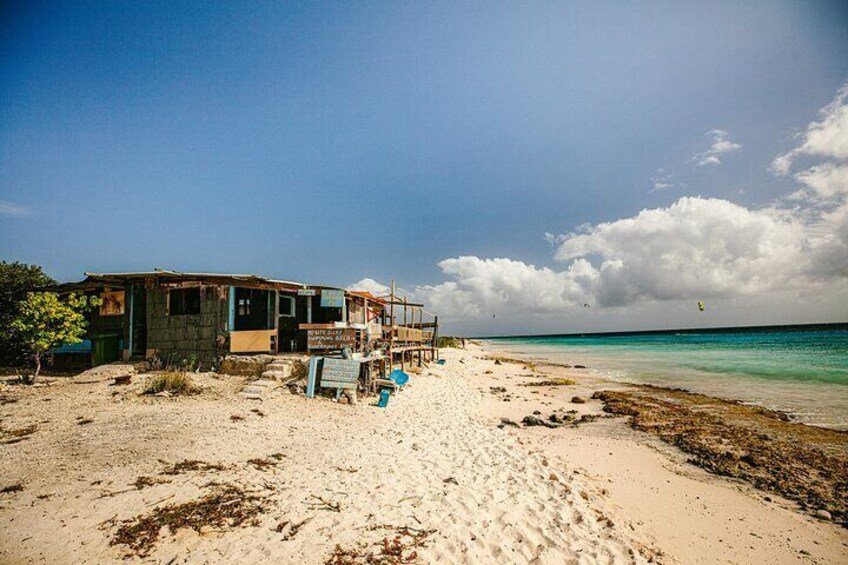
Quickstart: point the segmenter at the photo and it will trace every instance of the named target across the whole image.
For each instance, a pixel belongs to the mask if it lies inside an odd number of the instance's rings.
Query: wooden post
[[[389,354],[389,364],[388,371],[391,372],[393,368],[394,359],[393,358],[394,334],[395,329],[394,326],[394,313],[395,291],[395,282],[393,279],[391,282],[390,307],[390,315],[389,313],[390,323]]]
[[[365,337],[365,343],[370,345],[370,341],[369,336],[370,336],[369,327],[369,318],[368,303],[368,299],[364,297],[364,308],[363,306],[364,311],[363,316],[364,314],[365,333],[364,331]],[[370,362],[369,365],[370,368]]]
[[[434,358],[435,359],[439,358],[438,351],[439,351],[437,346],[438,340],[438,316],[434,316],[434,320],[433,341],[432,345]]]
[[[406,328],[408,323],[407,312],[407,299],[408,298],[404,297],[403,302],[403,321],[404,335],[406,335]],[[406,352],[406,345],[402,346],[401,359],[401,370],[405,370]],[[407,340],[401,340],[405,342]]]
[[[280,294],[278,290],[274,290],[274,298],[273,323],[273,329],[276,330],[275,335],[275,353],[278,354],[281,349],[281,345],[279,335],[279,327],[280,301]],[[270,302],[270,296],[269,299]]]

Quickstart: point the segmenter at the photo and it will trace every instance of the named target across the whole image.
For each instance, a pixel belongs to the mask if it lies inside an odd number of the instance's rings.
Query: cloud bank
[[[820,119],[808,125],[796,147],[774,159],[770,169],[778,175],[792,175],[800,189],[767,207],[751,209],[720,198],[684,197],[666,207],[643,210],[629,218],[583,226],[564,235],[545,234],[545,239],[554,246],[554,260],[564,265],[560,271],[507,258],[455,257],[437,263],[447,280],[439,284],[415,287],[414,296],[451,319],[480,319],[499,314],[559,315],[585,303],[606,307],[632,306],[643,302],[737,297],[796,290],[805,292],[835,284],[844,286],[848,273],[848,107],[848,83],[830,104],[820,110]],[[720,164],[719,155],[741,149],[721,130],[712,130],[713,146],[695,157],[699,164]],[[795,162],[811,156],[819,160],[793,172]]]

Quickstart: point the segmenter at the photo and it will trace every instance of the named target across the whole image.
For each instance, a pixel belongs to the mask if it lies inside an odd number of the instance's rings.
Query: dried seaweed
[[[312,518],[307,518],[299,522],[295,522],[287,520],[280,522],[273,530],[282,534],[285,530],[285,533],[282,538],[283,541],[288,541],[294,538],[302,527],[306,524],[310,522]],[[285,526],[289,526],[287,532]]]
[[[558,378],[554,379],[518,384],[519,386],[530,387],[540,387],[563,386],[568,386],[576,384],[576,381],[566,378]]]
[[[227,485],[197,500],[158,508],[147,514],[126,521],[118,528],[109,545],[126,545],[139,556],[146,556],[152,550],[159,538],[161,528],[166,526],[172,535],[181,528],[188,528],[200,533],[203,528],[235,528],[250,523],[263,511],[263,500],[257,496],[248,494],[236,486]]]
[[[145,476],[141,476],[136,479],[136,481],[132,484],[136,489],[141,490],[147,487],[154,486],[160,484],[166,484],[171,482],[164,479],[159,479]]]
[[[37,425],[31,425],[22,428],[12,429],[4,429],[0,428],[0,444],[13,444],[25,440],[37,430]]]
[[[524,369],[532,370],[536,370],[536,363],[520,359],[507,357],[503,356],[487,356],[486,359],[493,361],[497,365],[501,365],[505,363],[515,364],[522,365]]]
[[[371,530],[391,530],[396,534],[392,537],[385,536],[380,542],[375,543],[370,546],[363,544],[356,548],[344,548],[337,544],[333,552],[325,561],[325,565],[401,565],[419,562],[418,549],[425,546],[429,538],[437,530],[423,530],[402,526],[382,525],[369,528]]]
[[[309,506],[315,509],[322,510],[326,510],[336,512],[341,512],[341,507],[339,503],[327,501],[321,496],[312,495],[309,497],[315,500],[307,502]]]
[[[179,475],[187,472],[202,471],[220,471],[224,469],[224,465],[213,463],[209,463],[197,460],[183,460],[164,469],[161,474],[168,475]]]
[[[259,458],[255,458],[247,461],[248,464],[253,465],[257,470],[264,471],[271,467],[278,465],[277,461],[272,461],[268,459]]]
[[[607,413],[631,416],[630,424],[633,428],[653,434],[691,455],[691,462],[713,473],[747,480],[758,488],[778,493],[796,501],[811,512],[828,511],[837,523],[848,527],[848,435],[837,431],[785,422],[779,413],[694,393],[654,387],[641,387],[635,392],[602,391],[593,395],[604,402]]]

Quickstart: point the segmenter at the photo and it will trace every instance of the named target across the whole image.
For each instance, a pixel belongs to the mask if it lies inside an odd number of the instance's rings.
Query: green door
[[[97,366],[114,362],[120,359],[119,336],[115,335],[101,335],[97,336],[92,336],[92,366]]]

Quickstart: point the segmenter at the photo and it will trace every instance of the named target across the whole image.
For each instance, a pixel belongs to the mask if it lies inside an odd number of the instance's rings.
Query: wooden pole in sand
[[[434,361],[438,356],[438,349],[437,345],[438,341],[438,316],[434,316],[434,321],[433,340],[432,344]]]
[[[389,320],[390,331],[389,346],[389,372],[392,372],[394,360],[393,356],[394,334],[395,330],[394,323],[394,313],[395,291],[395,282],[393,279],[391,282],[390,309]]]

